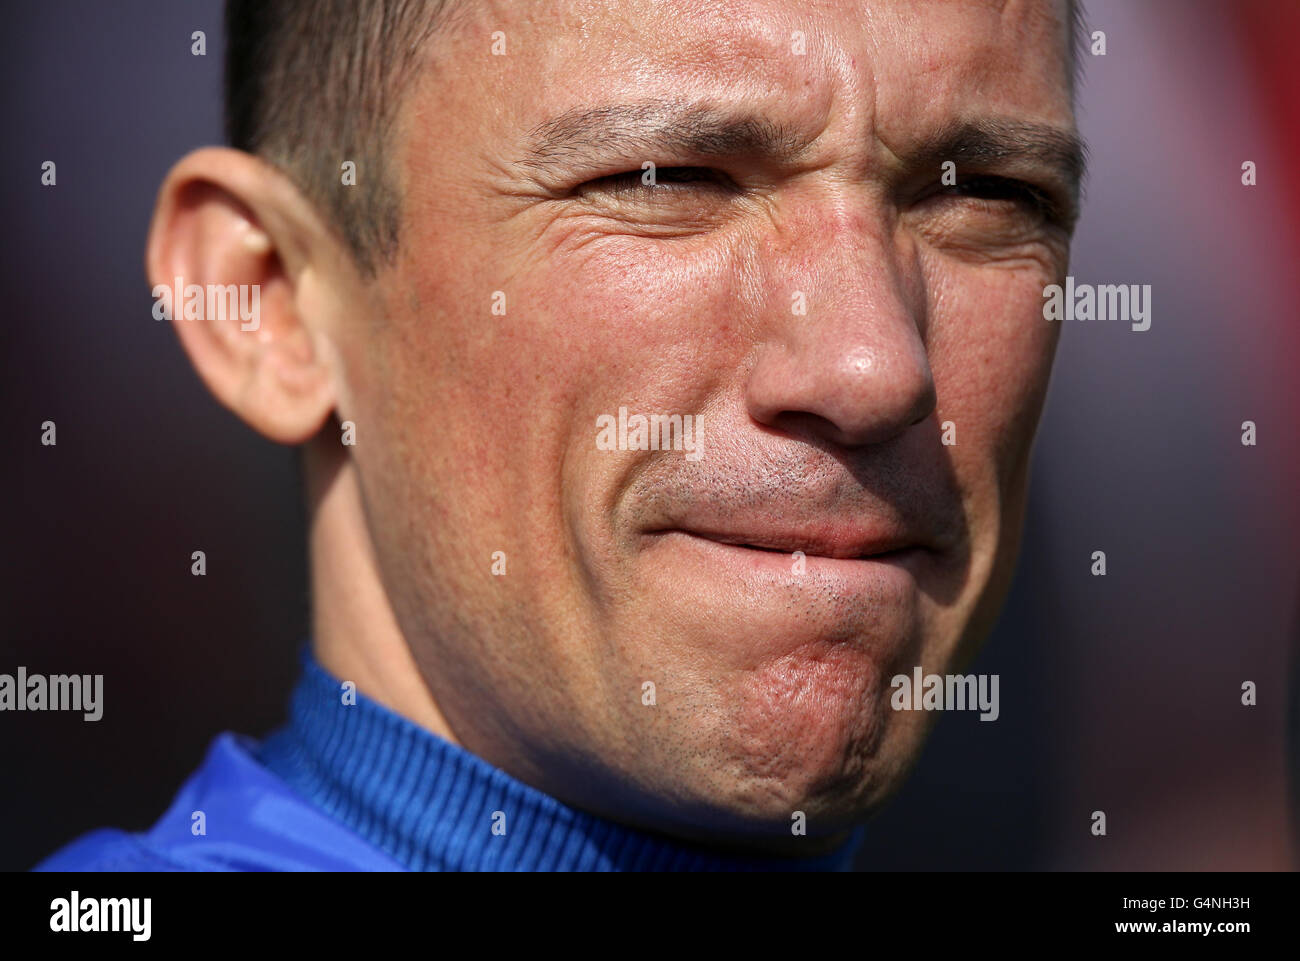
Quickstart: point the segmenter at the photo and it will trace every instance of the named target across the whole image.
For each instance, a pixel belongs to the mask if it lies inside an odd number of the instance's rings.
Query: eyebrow
[[[702,159],[744,156],[786,161],[795,159],[810,146],[811,140],[761,115],[708,104],[653,100],[570,110],[531,129],[527,151],[520,164],[539,171],[572,165],[626,162],[638,157],[648,160],[667,155],[691,155]],[[959,167],[989,168],[1014,164],[1046,170],[1066,193],[1070,210],[1076,210],[1086,170],[1086,146],[1071,129],[1043,122],[995,118],[953,121],[898,155],[910,170],[938,169],[944,161],[953,161]]]
[[[543,168],[580,160],[585,162],[643,156],[647,159],[671,153],[684,153],[704,158],[747,155],[779,159],[795,157],[809,144],[789,129],[757,114],[742,113],[708,104],[655,100],[587,108],[576,108],[538,125],[529,134],[529,150],[520,163],[531,168]]]

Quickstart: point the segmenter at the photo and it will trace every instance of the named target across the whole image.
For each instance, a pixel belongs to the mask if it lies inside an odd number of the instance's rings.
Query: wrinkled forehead
[[[499,0],[469,6],[445,53],[457,59],[472,56],[481,69],[469,82],[489,80],[494,108],[515,127],[528,128],[583,104],[624,101],[742,99],[764,113],[826,117],[840,114],[870,126],[883,143],[901,142],[961,117],[1011,116],[1072,128],[1070,12],[1065,0],[696,0]],[[495,57],[488,52],[492,35],[503,41]]]

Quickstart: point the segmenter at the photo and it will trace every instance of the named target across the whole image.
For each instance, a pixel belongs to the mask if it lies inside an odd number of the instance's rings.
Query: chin
[[[684,774],[701,804],[712,808],[717,821],[742,834],[789,833],[794,811],[806,814],[809,836],[840,832],[861,821],[899,786],[924,735],[924,717],[892,710],[888,698],[892,664],[876,664],[871,651],[845,643],[811,642],[731,678],[717,689],[712,721],[696,734],[702,750],[678,749],[696,765]]]

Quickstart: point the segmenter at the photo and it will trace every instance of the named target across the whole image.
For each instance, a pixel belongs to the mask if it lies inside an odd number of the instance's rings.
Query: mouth
[[[648,532],[651,537],[683,536],[734,549],[780,555],[787,558],[799,553],[809,558],[856,561],[888,561],[905,559],[925,549],[916,540],[899,533],[869,533],[846,528],[816,532],[773,531],[723,532],[685,528],[667,528]]]
[[[675,592],[703,590],[710,604],[719,603],[741,584],[753,616],[769,617],[773,606],[781,607],[791,601],[790,591],[817,584],[818,589],[832,589],[843,597],[872,598],[875,612],[892,607],[904,609],[929,576],[933,552],[915,542],[873,538],[870,543],[846,542],[794,534],[716,533],[684,528],[657,530],[642,539],[646,557],[657,561],[657,568],[673,579]]]
[[[806,526],[795,532],[786,521],[757,531],[753,518],[720,531],[696,522],[643,531],[636,555],[649,592],[674,611],[678,624],[695,626],[703,643],[714,651],[721,638],[732,656],[745,664],[844,642],[857,651],[892,649],[916,636],[921,601],[935,574],[937,549],[899,529],[866,531],[842,524],[832,529]]]

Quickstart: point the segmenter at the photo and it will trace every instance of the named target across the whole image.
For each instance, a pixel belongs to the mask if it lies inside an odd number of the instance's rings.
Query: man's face
[[[1008,584],[1022,515],[1028,454],[1049,375],[1057,328],[1041,319],[1042,289],[1065,276],[1069,228],[1034,198],[1066,208],[1071,186],[1053,157],[1051,132],[1072,133],[1064,10],[1046,3],[576,1],[469,5],[434,43],[405,99],[392,164],[404,186],[402,252],[375,287],[383,309],[342,332],[345,379],[339,414],[359,425],[355,457],[386,590],[430,690],[461,744],[577,806],[689,836],[789,838],[792,811],[805,811],[810,836],[833,836],[895,788],[918,752],[931,714],[891,710],[891,676],[959,670],[987,630]],[[692,415],[690,449],[621,449],[621,408],[628,415]]]

